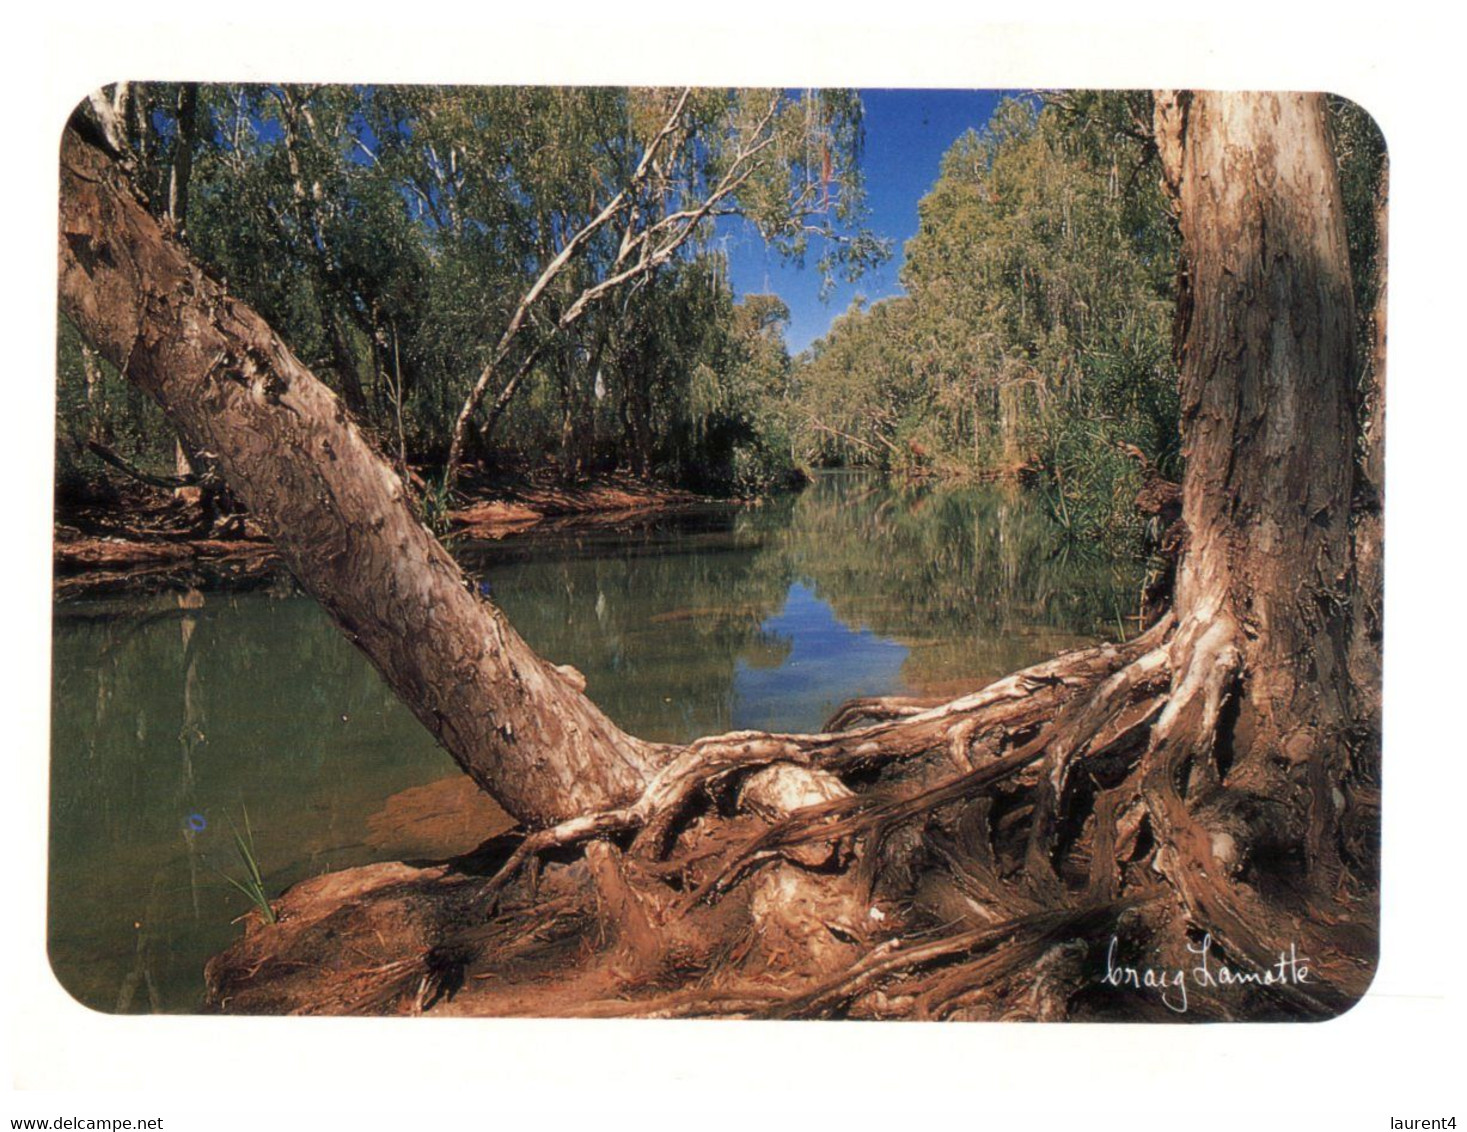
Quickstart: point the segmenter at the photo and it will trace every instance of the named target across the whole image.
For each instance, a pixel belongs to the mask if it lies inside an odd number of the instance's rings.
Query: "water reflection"
[[[250,820],[267,887],[274,891],[309,875],[382,857],[366,845],[364,821],[393,792],[449,774],[453,765],[307,598],[209,594],[71,603],[57,608],[53,636],[52,760],[49,946],[53,965],[69,990],[89,1006],[111,1011],[192,1010],[200,1001],[202,962],[237,934],[232,922],[248,905],[220,874],[241,875],[232,830]]]
[[[790,586],[783,609],[760,626],[776,647],[737,659],[734,677],[734,727],[784,731],[815,731],[840,703],[857,696],[880,694],[906,689],[900,673],[909,649],[864,628],[852,629],[838,619],[828,604],[818,598],[809,586],[799,581]]]
[[[285,582],[268,592],[203,592],[61,603],[55,612],[49,947],[62,983],[86,1004],[108,1011],[188,1011],[200,1004],[203,961],[233,939],[248,902],[218,875],[236,868],[230,827],[248,816],[269,892],[320,872],[375,860],[453,852],[497,821],[492,807],[469,808],[450,761],[312,602]],[[590,694],[625,728],[648,738],[677,741],[739,727],[810,730],[849,695],[956,692],[1104,633],[1134,604],[1136,573],[1127,566],[1067,554],[1041,509],[1022,493],[997,489],[901,490],[864,476],[828,476],[799,496],[756,507],[722,507],[611,531],[560,530],[456,550],[536,650],[586,673]],[[442,819],[458,817],[453,842]]]

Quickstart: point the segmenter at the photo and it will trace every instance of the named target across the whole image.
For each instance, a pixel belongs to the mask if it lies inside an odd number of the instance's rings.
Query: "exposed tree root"
[[[859,729],[789,736],[747,730],[698,740],[661,769],[633,805],[572,819],[526,835],[485,893],[492,900],[533,857],[588,840],[638,830],[632,852],[655,859],[664,853],[670,833],[688,805],[701,792],[713,791],[723,777],[781,763],[821,772],[867,770],[946,747],[971,759],[972,741],[983,729],[1010,733],[1039,721],[1039,713],[1108,672],[1120,671],[1100,692],[1103,706],[1131,690],[1140,678],[1127,672],[1149,673],[1158,666],[1153,659],[1138,666],[1136,658],[1169,629],[1169,618],[1128,646],[1106,646],[1061,656],[1002,679],[975,694],[923,709],[891,708],[888,701],[859,700],[845,706],[833,718],[852,720],[877,714],[882,721]],[[872,805],[872,796],[848,795],[819,805],[808,806],[759,838],[746,852],[789,847],[818,834],[820,824]],[[1021,767],[1045,749],[1063,721],[1059,718],[1045,727],[1040,737],[1003,762],[1003,772]],[[925,795],[902,802],[917,813],[927,804]],[[994,769],[986,765],[978,785],[991,781]],[[839,827],[839,835],[861,828],[860,824]]]
[[[939,706],[864,700],[843,709],[836,721],[876,721],[810,736],[738,732],[698,741],[672,757],[634,804],[486,844],[478,853],[389,886],[309,909],[320,918],[314,945],[299,933],[294,889],[280,904],[281,926],[253,925],[245,940],[210,966],[211,998],[226,1009],[647,1016],[1028,1018],[1180,1016],[1154,989],[1105,983],[1111,968],[1195,969],[1205,936],[1208,962],[1244,972],[1266,969],[1291,948],[1311,961],[1306,981],[1195,989],[1187,1017],[1323,1017],[1341,1010],[1363,989],[1371,944],[1353,924],[1340,934],[1269,902],[1254,885],[1245,828],[1216,819],[1221,782],[1211,752],[1226,724],[1224,706],[1240,674],[1228,624],[1195,633],[1166,619],[1133,642],[1067,654]],[[364,940],[362,965],[303,976],[290,952],[324,948],[324,935]],[[422,927],[406,947],[403,906]]]
[[[847,730],[861,720],[882,721],[909,717],[946,703],[942,699],[911,697],[886,696],[857,698],[846,702],[827,720],[822,729],[826,733],[837,732]]]
[[[1108,908],[1077,913],[1066,910],[1018,917],[995,926],[962,931],[905,947],[900,940],[892,939],[872,950],[839,977],[768,1011],[771,1017],[782,1018],[829,1016],[881,981],[897,978],[962,956],[970,959],[958,969],[958,979],[951,974],[922,988],[924,993],[915,1013],[932,1017],[935,1007],[951,1002],[964,984],[979,982],[976,956],[984,956],[989,975],[1016,965],[1016,954],[1031,949],[1035,942],[1057,940],[1108,918],[1113,910]],[[995,964],[991,957],[1002,954],[1004,962]]]
[[[186,442],[211,454],[290,567],[464,770],[531,830],[430,868],[386,864],[313,879],[284,894],[275,924],[257,923],[206,972],[213,1004],[238,1011],[572,1014],[600,1011],[896,1017],[1325,1017],[1362,994],[1373,958],[1374,868],[1368,797],[1374,789],[1379,618],[1347,623],[1355,565],[1365,613],[1378,606],[1379,571],[1351,555],[1378,555],[1378,531],[1351,532],[1355,474],[1350,268],[1324,106],[1318,96],[1167,91],[1155,96],[1155,144],[1185,250],[1177,317],[1184,472],[1175,538],[1177,610],[1135,641],[1067,654],[940,706],[892,698],[847,704],[820,735],[733,733],[673,749],[628,737],[586,698],[579,673],[544,662],[470,586],[343,407],[256,313],[206,276],[136,200],[107,129],[80,112],[63,136],[58,250],[61,307],[98,351],[159,402]],[[1368,484],[1378,514],[1379,468]]]

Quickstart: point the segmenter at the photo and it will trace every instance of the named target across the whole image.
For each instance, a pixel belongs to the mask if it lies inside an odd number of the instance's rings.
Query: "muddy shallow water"
[[[270,895],[305,877],[374,860],[435,858],[467,850],[508,824],[493,803],[475,791],[310,599],[284,578],[246,592],[187,590],[146,596],[67,600],[54,609],[49,947],[57,977],[79,1001],[106,1012],[193,1011],[201,1004],[203,961],[235,938],[250,902],[226,878],[244,879],[234,833],[247,834]],[[649,738],[676,741],[735,728],[813,730],[847,697],[888,693],[955,694],[1060,651],[1111,635],[1136,604],[1137,570],[1066,544],[1036,496],[1001,487],[904,489],[864,475],[822,475],[807,492],[754,507],[717,506],[605,528],[538,530],[499,542],[457,545],[454,552],[540,654],[586,673],[589,693],[622,727]]]

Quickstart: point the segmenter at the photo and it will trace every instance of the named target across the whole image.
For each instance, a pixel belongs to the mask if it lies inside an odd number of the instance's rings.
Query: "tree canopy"
[[[888,251],[866,226],[861,99],[852,91],[153,84],[120,84],[109,95],[117,136],[146,203],[233,292],[248,300],[344,400],[381,449],[440,483],[466,455],[500,469],[553,466],[567,479],[618,468],[708,491],[768,491],[808,464],[857,464],[960,477],[1033,476],[1044,486],[1054,517],[1084,545],[1099,539],[1135,551],[1148,522],[1133,503],[1147,477],[1181,477],[1176,367],[1172,351],[1178,233],[1161,185],[1148,92],[1051,92],[1008,99],[948,148],[904,254],[901,296],[854,304],[798,359],[790,359],[782,331],[788,316],[777,296],[734,296],[716,225],[747,222],[783,257],[813,260],[825,279],[854,278]],[[152,471],[173,470],[173,435],[152,406],[62,324],[58,429],[62,486],[83,487],[103,474],[89,446],[101,445]],[[1353,104],[1333,99],[1327,104],[1347,215],[1361,357],[1367,355],[1375,275],[1373,208],[1385,151],[1372,122]]]
[[[1093,95],[1006,99],[987,124],[958,138],[946,154],[936,183],[920,204],[920,231],[907,245],[901,278],[907,295],[848,311],[799,363],[798,378],[818,457],[891,466],[925,462],[955,475],[1045,471],[1053,480],[1057,512],[1065,522],[1084,522],[1091,532],[1128,523],[1140,471],[1124,445],[1173,472],[1177,448],[1176,375],[1169,344],[1176,237],[1138,121],[1150,115],[1146,95]]]
[[[686,477],[695,466],[705,484],[750,489],[785,475],[791,454],[763,396],[784,394],[779,381],[747,378],[745,359],[781,370],[782,338],[738,315],[724,258],[711,243],[715,221],[748,223],[781,255],[814,262],[826,276],[853,275],[886,255],[885,244],[863,227],[861,104],[852,92],[703,89],[120,85],[111,92],[118,137],[148,208],[171,223],[204,265],[263,313],[307,364],[320,371],[387,451],[435,465],[458,443],[511,464],[517,453],[553,458],[573,475],[593,464]],[[104,431],[144,462],[166,459],[165,430],[108,375],[91,379],[69,327],[61,346],[63,435],[72,437],[71,472],[85,474],[80,441]]]

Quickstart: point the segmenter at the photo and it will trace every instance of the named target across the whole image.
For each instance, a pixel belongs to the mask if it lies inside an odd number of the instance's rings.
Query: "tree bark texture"
[[[1357,730],[1362,733],[1362,777],[1371,782],[1378,778],[1378,750],[1381,732],[1384,569],[1385,416],[1386,404],[1387,275],[1389,168],[1388,161],[1382,171],[1375,202],[1376,252],[1374,268],[1376,277],[1375,297],[1370,326],[1370,348],[1361,385],[1360,438],[1354,506],[1352,621],[1350,643],[1350,670]]]
[[[458,566],[417,519],[399,479],[369,445],[337,396],[311,375],[259,316],[194,265],[133,196],[112,160],[68,128],[61,148],[60,305],[90,342],[159,403],[189,445],[216,458],[228,482],[267,531],[294,573],[465,770],[515,817],[533,826],[623,803],[639,795],[658,757],[657,749],[626,736],[582,694],[580,676],[538,658],[496,609],[473,592]]]
[[[1188,533],[1177,581],[1178,638],[1174,653],[1179,683],[1195,675],[1185,656],[1206,640],[1211,662],[1227,651],[1233,670],[1220,686],[1236,713],[1219,740],[1212,772],[1233,788],[1308,812],[1314,851],[1324,853],[1348,756],[1347,647],[1355,428],[1352,297],[1341,195],[1320,95],[1162,92],[1156,102],[1156,135],[1164,173],[1174,198],[1184,252],[1178,315],[1184,450],[1183,517]]]
[[[62,151],[61,303],[85,336],[161,402],[186,436],[210,451],[300,577],[462,765],[518,818],[547,827],[484,849],[473,865],[373,866],[308,882],[285,894],[280,925],[257,924],[208,970],[211,1000],[222,1008],[267,1011],[454,1011],[498,1013],[758,1014],[776,1016],[1059,1018],[1097,1009],[1095,969],[1114,938],[1144,963],[1196,964],[1193,940],[1206,934],[1232,962],[1256,969],[1297,939],[1316,981],[1207,1003],[1205,1017],[1319,1017],[1343,1009],[1364,990],[1373,954],[1372,892],[1340,854],[1340,828],[1352,802],[1350,638],[1360,545],[1350,501],[1358,496],[1351,295],[1341,204],[1321,100],[1311,95],[1159,93],[1155,133],[1185,243],[1178,335],[1182,375],[1185,534],[1174,610],[1134,640],[1063,655],[940,706],[889,698],[853,703],[813,736],[734,732],[668,751],[623,736],[580,694],[577,675],[539,660],[493,609],[470,594],[457,567],[406,507],[400,483],[367,446],[338,399],[305,371],[260,319],[194,268],[135,203],[106,157],[69,132]],[[1137,1001],[1109,998],[1098,1012],[1135,1010]]]

